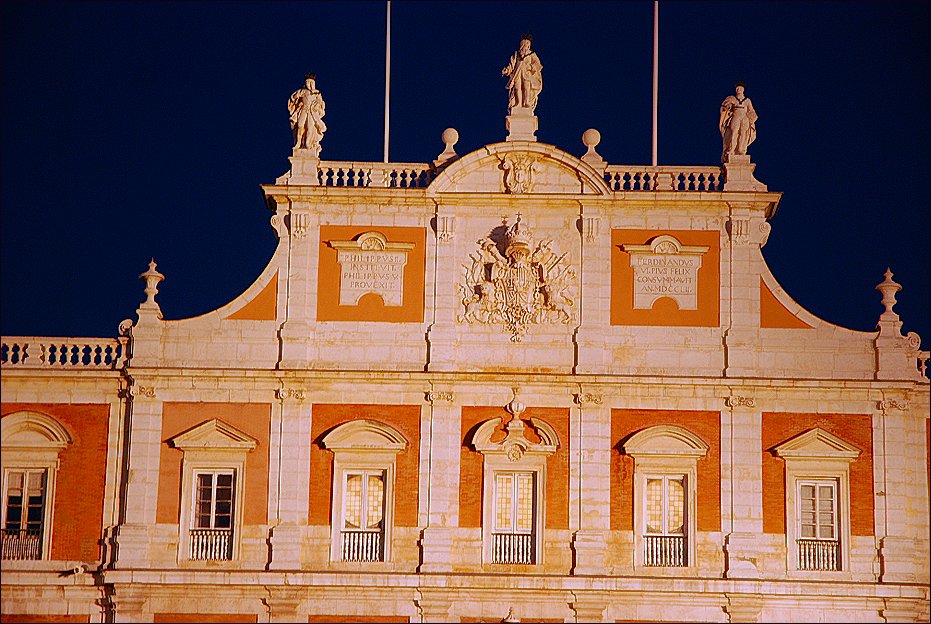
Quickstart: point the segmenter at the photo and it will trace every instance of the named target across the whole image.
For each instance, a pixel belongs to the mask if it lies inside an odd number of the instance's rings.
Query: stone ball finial
[[[448,163],[458,156],[454,149],[454,145],[459,141],[459,132],[454,128],[447,128],[442,132],[441,139],[445,145],[445,149],[434,161],[434,167],[440,167]]]
[[[880,316],[880,320],[899,320],[898,314],[893,311],[893,307],[897,302],[895,294],[902,289],[901,285],[892,280],[893,274],[888,266],[884,276],[884,280],[874,288],[881,293],[882,297],[881,302],[886,309]]]
[[[594,151],[595,147],[601,142],[601,134],[597,129],[591,128],[582,133],[582,142],[590,151]]]
[[[454,128],[446,128],[442,134],[441,139],[448,149],[452,149],[452,148],[458,141],[460,137],[458,131]]]

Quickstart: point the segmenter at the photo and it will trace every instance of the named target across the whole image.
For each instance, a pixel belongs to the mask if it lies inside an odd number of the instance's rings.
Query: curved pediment
[[[682,456],[703,457],[710,448],[703,440],[693,433],[683,428],[670,425],[658,425],[640,431],[631,436],[623,447],[626,454],[636,457],[637,455],[648,456]]]
[[[52,448],[61,449],[73,442],[72,438],[64,426],[52,417],[36,412],[24,411],[5,416],[0,427],[0,438],[3,448]]]
[[[513,195],[538,194],[607,195],[611,192],[601,175],[592,166],[578,158],[551,145],[524,141],[513,141],[488,145],[455,161],[438,174],[427,190],[429,195],[448,193],[492,193]]]
[[[324,448],[331,450],[385,450],[399,452],[407,447],[408,441],[400,432],[388,425],[373,420],[359,419],[341,424],[325,435],[322,441]]]

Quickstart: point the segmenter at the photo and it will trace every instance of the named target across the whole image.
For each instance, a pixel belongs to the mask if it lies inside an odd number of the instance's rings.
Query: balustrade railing
[[[837,571],[841,569],[840,544],[838,540],[797,539],[798,551],[798,565],[800,570],[827,571]]]
[[[191,551],[190,558],[194,560],[230,560],[232,556],[232,529],[191,529],[190,536]]]
[[[17,530],[10,530],[2,529],[2,546],[0,556],[3,560],[36,560],[41,559],[42,543],[42,530],[36,530],[27,529]]]
[[[388,163],[321,161],[318,166],[318,181],[321,186],[342,187],[422,188],[428,186],[437,173],[431,165],[424,163]]]
[[[384,561],[382,531],[367,531],[357,530],[355,531],[341,531],[341,541],[342,561],[368,562]]]
[[[126,339],[89,338],[4,337],[0,339],[0,363],[5,367],[34,368],[61,368],[118,369],[122,367],[126,358]]]
[[[644,565],[658,567],[682,567],[687,565],[686,536],[667,536],[647,535],[644,539]]]
[[[642,166],[609,165],[604,171],[604,178],[610,189],[614,191],[723,191],[724,171],[719,167]]]
[[[535,542],[533,534],[523,533],[519,534],[493,533],[492,556],[492,562],[502,564],[535,564]]]

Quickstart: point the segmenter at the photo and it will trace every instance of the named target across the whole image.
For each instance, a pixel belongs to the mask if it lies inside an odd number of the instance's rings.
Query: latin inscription
[[[369,293],[379,294],[387,306],[402,306],[404,266],[407,262],[407,252],[339,251],[339,262],[341,266],[340,287],[340,305],[356,305],[362,296]]]
[[[650,245],[622,245],[623,250],[629,253],[634,275],[634,309],[651,309],[658,298],[667,297],[673,299],[681,310],[695,310],[698,306],[698,271],[702,263],[702,254],[707,251],[708,247],[685,247],[671,236],[660,236]]]

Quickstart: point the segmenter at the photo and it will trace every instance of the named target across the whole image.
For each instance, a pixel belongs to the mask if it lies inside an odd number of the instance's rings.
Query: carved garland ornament
[[[574,320],[575,290],[575,270],[565,262],[567,254],[558,255],[551,248],[552,241],[546,240],[534,246],[531,232],[522,222],[519,213],[516,222],[504,233],[505,251],[504,256],[499,252],[498,243],[487,237],[477,241],[479,248],[478,254],[470,254],[471,266],[463,265],[464,273],[462,282],[458,286],[464,311],[457,318],[459,323],[500,324],[511,334],[511,341],[520,343],[529,324],[557,323],[568,324]]]

